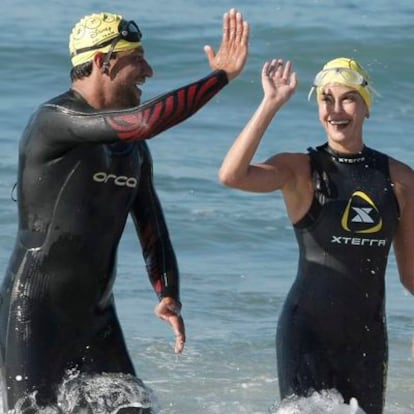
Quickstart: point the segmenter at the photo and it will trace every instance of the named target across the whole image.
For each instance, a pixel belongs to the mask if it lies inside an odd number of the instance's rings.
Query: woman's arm
[[[390,159],[390,167],[391,177],[393,182],[400,209],[400,219],[394,240],[394,249],[401,282],[406,289],[412,294],[414,294],[414,202],[414,171],[406,165],[395,160]]]
[[[248,191],[263,192],[272,191],[282,188],[290,174],[289,169],[284,168],[288,165],[283,161],[285,156],[275,156],[264,163],[255,164],[251,163],[262,138],[277,112],[295,91],[297,84],[296,74],[291,72],[291,64],[288,60],[285,65],[281,59],[276,59],[265,63],[262,69],[261,77],[264,94],[262,101],[233,144],[224,159],[219,172],[220,181],[228,186]]]

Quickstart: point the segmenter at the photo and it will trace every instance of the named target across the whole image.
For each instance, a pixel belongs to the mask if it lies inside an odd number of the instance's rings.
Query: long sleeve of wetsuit
[[[228,82],[226,73],[220,69],[197,81],[159,96],[136,107],[114,111],[84,112],[56,100],[49,101],[41,106],[36,117],[37,126],[42,129],[42,135],[50,134],[49,138],[45,137],[46,141],[60,142],[64,144],[92,142],[90,143],[108,143],[123,140],[139,140],[150,139],[163,131],[176,125],[193,115],[223,88]],[[58,127],[59,134],[55,134]]]
[[[179,302],[179,272],[176,257],[172,245],[160,202],[156,193],[153,183],[152,160],[148,147],[145,143],[142,147],[143,162],[141,170],[141,179],[137,194],[130,212],[134,222],[141,245],[144,259],[150,281],[159,299],[167,296],[175,299]]]

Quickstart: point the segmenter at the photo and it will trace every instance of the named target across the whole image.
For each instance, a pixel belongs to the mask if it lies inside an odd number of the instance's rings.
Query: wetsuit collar
[[[354,154],[347,154],[338,152],[329,147],[328,143],[327,143],[317,148],[325,151],[331,155],[337,162],[347,164],[355,164],[365,162],[368,154],[367,153],[368,151],[364,144],[362,151]]]

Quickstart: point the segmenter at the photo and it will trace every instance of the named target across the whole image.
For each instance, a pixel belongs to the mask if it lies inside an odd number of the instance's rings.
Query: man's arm
[[[61,104],[53,102],[42,105],[36,116],[37,127],[43,130],[45,135],[50,131],[49,135],[44,138],[52,142],[67,145],[81,143],[113,143],[120,140],[129,141],[149,139],[170,128],[182,122],[193,115],[219,92],[228,82],[227,77],[224,71],[216,71],[204,78],[175,90],[166,93],[136,107],[121,110],[89,112],[78,111],[65,106],[65,101]]]
[[[143,165],[141,171],[140,183],[137,195],[131,209],[131,213],[142,248],[143,255],[150,281],[160,301],[155,308],[155,312],[158,317],[170,323],[173,329],[176,339],[175,350],[178,354],[183,351],[185,340],[185,331],[183,319],[181,315],[181,304],[179,296],[179,272],[175,254],[160,203],[153,184],[151,155],[145,143],[142,147]]]
[[[233,9],[223,15],[223,32],[221,44],[216,54],[210,45],[205,46],[205,50],[210,67],[213,72],[199,80],[155,98],[137,107],[121,110],[90,113],[75,111],[55,102],[47,103],[41,107],[37,121],[48,125],[41,125],[42,130],[50,130],[51,122],[58,126],[63,126],[59,129],[65,133],[51,135],[49,139],[58,140],[66,145],[75,142],[114,142],[118,140],[142,140],[152,138],[163,131],[180,123],[194,114],[209,101],[231,80],[238,76],[244,67],[247,59],[248,50],[249,27],[240,13]],[[43,111],[48,113],[42,117]]]

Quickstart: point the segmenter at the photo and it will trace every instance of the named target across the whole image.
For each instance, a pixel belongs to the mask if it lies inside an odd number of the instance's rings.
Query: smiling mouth
[[[346,120],[331,120],[330,119],[329,124],[337,126],[343,126],[348,125],[350,121]]]

